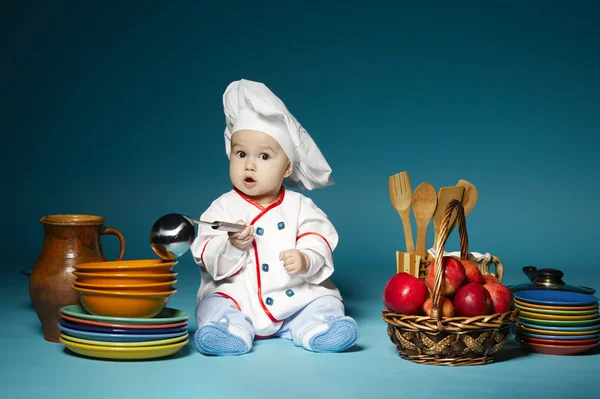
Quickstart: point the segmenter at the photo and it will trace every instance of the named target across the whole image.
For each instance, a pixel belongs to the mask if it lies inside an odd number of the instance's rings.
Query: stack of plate
[[[150,318],[136,318],[114,317],[94,315],[87,312],[79,305],[69,305],[61,309],[58,327],[61,331],[60,342],[73,352],[87,357],[114,359],[144,359],[157,358],[169,356],[177,352],[189,342],[188,333],[188,314],[180,310],[165,307],[157,316]]]
[[[600,344],[600,315],[598,309],[598,300],[596,296],[574,292],[551,290],[527,290],[514,292],[515,304],[519,311],[515,337],[517,341],[538,353],[557,355],[574,355],[584,353]]]

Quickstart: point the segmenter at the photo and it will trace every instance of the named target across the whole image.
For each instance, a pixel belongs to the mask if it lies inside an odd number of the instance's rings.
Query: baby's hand
[[[242,251],[246,250],[252,245],[254,230],[254,226],[247,226],[243,231],[239,232],[228,232],[229,240],[232,245],[238,249]],[[239,220],[235,223],[245,225],[247,224],[243,220]]]
[[[310,265],[310,260],[308,256],[295,249],[281,251],[280,254],[279,259],[284,262],[284,266],[288,274],[292,275],[303,274],[309,271]]]

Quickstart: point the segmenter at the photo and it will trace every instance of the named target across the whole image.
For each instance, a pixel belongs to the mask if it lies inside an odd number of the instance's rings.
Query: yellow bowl
[[[101,272],[91,273],[74,271],[73,273],[77,278],[76,282],[83,284],[117,285],[142,284],[150,284],[171,281],[179,274],[175,272],[171,273],[159,274],[146,273],[132,274],[125,271],[119,272]]]
[[[189,339],[176,343],[165,345],[150,346],[142,347],[117,347],[90,345],[74,342],[67,339],[61,336],[59,339],[68,349],[80,355],[97,358],[116,359],[146,359],[164,357],[171,355],[177,352],[189,343]]]
[[[117,291],[127,293],[132,292],[155,293],[163,293],[168,292],[174,289],[173,285],[178,281],[176,280],[166,282],[145,284],[95,284],[81,283],[77,281],[74,282],[74,287],[94,290],[103,291]]]
[[[100,262],[84,263],[75,264],[74,268],[76,271],[91,272],[105,272],[109,271],[114,272],[132,274],[163,274],[172,272],[172,267],[178,263],[177,261],[165,261],[158,259],[150,259],[146,260],[121,260]]]
[[[95,315],[113,317],[150,318],[159,314],[165,307],[170,298],[177,290],[161,293],[109,291],[95,290],[87,289],[73,286],[71,287],[79,293],[81,304],[86,311]]]

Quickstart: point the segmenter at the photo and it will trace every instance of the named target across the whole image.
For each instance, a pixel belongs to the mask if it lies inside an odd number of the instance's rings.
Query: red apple
[[[392,277],[386,285],[383,296],[384,304],[389,308],[396,312],[404,314],[416,314],[420,313],[425,302],[428,296],[428,290],[426,284],[421,280],[405,272],[400,272]]]
[[[461,262],[455,258],[450,256],[444,256],[442,259],[442,270],[444,271],[442,279],[441,291],[440,294],[445,297],[452,297],[465,280],[465,269]],[[433,292],[434,284],[434,277],[435,261],[431,263],[426,280],[427,285]]]
[[[500,284],[500,281],[493,275],[483,275],[483,284]]]
[[[481,272],[475,264],[470,261],[466,260],[460,260],[465,269],[466,278],[469,283],[483,284],[483,277]]]
[[[453,299],[453,304],[458,315],[468,317],[478,316],[491,314],[494,308],[491,296],[487,289],[483,285],[472,283],[467,283],[458,289]]]
[[[489,292],[492,299],[493,305],[494,313],[504,313],[510,310],[512,305],[513,295],[509,288],[502,284],[496,283],[489,284],[484,284],[483,287]]]
[[[451,300],[442,296],[441,299],[442,307],[441,305],[442,317],[453,317],[455,313],[454,311],[454,307]],[[431,316],[433,303],[433,298],[428,298],[425,302],[423,306],[423,311],[427,316]]]

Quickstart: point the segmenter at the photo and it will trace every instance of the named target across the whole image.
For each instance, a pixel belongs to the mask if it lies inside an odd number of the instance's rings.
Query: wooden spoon
[[[441,187],[438,196],[437,207],[433,217],[434,219],[434,248],[437,248],[438,236],[441,224],[445,211],[448,205],[452,200],[456,199],[462,202],[465,189],[463,186],[450,186],[446,187]],[[456,210],[453,210],[452,217],[449,226],[453,226],[456,220]]]
[[[426,239],[429,223],[435,212],[437,205],[437,193],[433,185],[427,182],[422,182],[415,190],[413,194],[412,201],[413,211],[415,216],[417,228],[417,236],[416,253],[424,258],[427,254]]]
[[[465,188],[462,204],[464,209],[464,213],[466,217],[472,211],[476,204],[478,200],[478,192],[475,186],[471,183],[462,179],[457,182],[456,186],[461,186]]]

